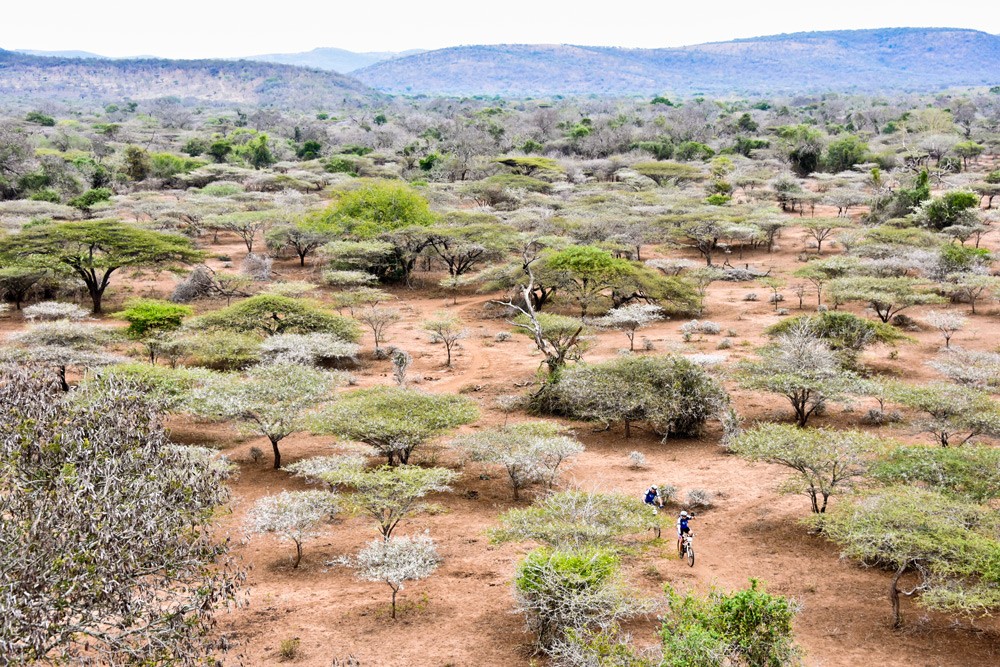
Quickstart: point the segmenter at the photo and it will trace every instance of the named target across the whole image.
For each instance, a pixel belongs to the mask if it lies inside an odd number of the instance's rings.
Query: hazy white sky
[[[85,50],[111,56],[148,55],[183,58],[218,57],[304,51],[317,47],[337,47],[357,51],[395,51],[417,48],[431,49],[464,44],[517,43],[563,43],[636,47],[663,47],[795,31],[909,26],[964,27],[1000,34],[1000,3],[995,0],[838,0],[830,3],[813,0],[619,0],[615,1],[515,0],[281,0],[167,0],[161,3],[138,0],[46,0],[40,5],[24,2],[5,2],[0,15],[0,49]]]

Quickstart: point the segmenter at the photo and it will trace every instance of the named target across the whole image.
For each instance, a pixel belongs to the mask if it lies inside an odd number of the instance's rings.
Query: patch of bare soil
[[[286,489],[308,488],[301,480],[270,468],[270,449],[265,439],[238,440],[224,425],[170,422],[175,440],[217,446],[240,465],[230,512],[219,521],[239,543],[234,552],[250,567],[248,605],[221,618],[220,630],[243,642],[244,665],[277,664],[281,640],[299,638],[298,666],[328,667],[353,655],[365,666],[528,666],[530,641],[513,609],[510,580],[516,563],[531,544],[490,545],[486,533],[501,512],[515,506],[500,473],[469,465],[451,493],[432,498],[441,510],[409,519],[400,528],[402,534],[426,531],[438,542],[444,564],[430,579],[408,585],[400,594],[401,613],[395,622],[389,618],[390,589],[382,584],[357,581],[346,568],[325,563],[354,553],[378,534],[364,517],[345,517],[306,545],[301,567],[290,568],[294,547],[261,536],[245,542],[239,527],[249,505],[259,497]],[[639,430],[627,441],[620,430],[596,432],[588,425],[572,424],[587,450],[565,476],[565,485],[638,495],[652,482],[670,482],[685,492],[696,487],[717,493],[716,507],[700,513],[694,524],[698,561],[692,569],[677,559],[672,538],[656,544],[649,535],[626,565],[631,579],[646,594],[655,596],[666,582],[681,589],[743,588],[751,577],[763,580],[771,591],[796,598],[803,608],[794,625],[807,665],[829,667],[868,665],[987,667],[1000,664],[1000,625],[993,621],[955,622],[904,602],[905,629],[891,630],[886,574],[840,558],[835,547],[799,523],[809,513],[806,498],[783,496],[775,490],[785,475],[782,468],[747,463],[722,451],[714,426],[701,439],[661,441]],[[484,416],[472,429],[500,423],[505,417],[494,405],[497,395],[526,392],[541,361],[524,336],[496,343],[493,335],[508,328],[503,321],[483,318],[487,296],[461,294],[456,305],[433,288],[395,291],[405,319],[389,331],[389,342],[407,350],[415,359],[409,376],[430,392],[466,392],[478,401]],[[766,339],[763,329],[779,320],[764,288],[747,283],[715,283],[710,289],[704,318],[719,322],[723,333],[684,343],[678,331],[681,321],[667,321],[640,332],[660,353],[670,351],[724,353],[731,363],[748,356]],[[924,363],[938,351],[941,342],[936,332],[916,331],[913,343],[900,345],[892,359],[887,348],[876,349],[863,360],[870,367],[920,382],[937,377]],[[444,348],[430,343],[419,323],[440,308],[459,312],[471,332],[457,352],[453,369],[443,368]],[[774,253],[754,252],[742,260],[789,278],[807,244],[803,233],[786,231]],[[788,419],[789,405],[775,397],[738,391],[729,382],[737,409],[749,419]],[[967,348],[991,349],[995,346],[996,314],[985,307],[954,340]],[[281,443],[286,462],[332,452],[333,439],[298,434]],[[392,383],[390,363],[370,359],[371,335],[365,338],[366,355],[356,373],[360,386]],[[628,342],[620,332],[602,332],[585,358],[592,361],[614,357]],[[862,400],[848,412],[836,405],[814,425],[856,426],[866,403]],[[427,447],[414,458],[451,467],[458,464],[444,447]],[[654,642],[657,623],[652,617],[630,628],[639,642]],[[309,279],[310,273],[289,260],[276,267],[286,279]],[[649,467],[639,472],[628,467],[626,457],[631,449],[644,453]],[[246,250],[229,238],[211,250],[239,258]],[[150,276],[144,289],[168,293],[173,281]],[[901,427],[883,432],[914,443],[922,438]],[[717,343],[732,329],[733,348],[716,352]],[[797,313],[798,301],[787,287],[783,306]],[[248,455],[252,445],[265,451],[264,461],[252,463]],[[815,294],[808,295],[804,312],[815,311]],[[749,290],[760,294],[759,302],[742,300]]]

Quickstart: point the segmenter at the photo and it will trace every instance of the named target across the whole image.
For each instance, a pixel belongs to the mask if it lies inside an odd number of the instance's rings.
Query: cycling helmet
[[[657,485],[653,484],[655,485],[651,485],[650,489],[656,490],[658,489]]]
[[[688,517],[690,516],[688,512],[686,511],[681,511],[680,516],[683,517]]]

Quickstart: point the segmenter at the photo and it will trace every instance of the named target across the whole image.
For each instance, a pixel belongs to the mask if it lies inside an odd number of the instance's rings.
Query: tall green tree
[[[180,236],[137,228],[112,219],[78,222],[46,223],[28,227],[18,233],[0,240],[0,258],[10,263],[70,273],[84,283],[92,300],[94,314],[102,313],[102,299],[115,271],[124,267],[139,267],[154,268],[192,262],[201,258],[203,254],[193,248],[190,241]]]

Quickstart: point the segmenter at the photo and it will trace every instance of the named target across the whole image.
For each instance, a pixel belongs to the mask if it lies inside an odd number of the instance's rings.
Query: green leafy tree
[[[868,144],[855,135],[847,134],[833,140],[826,146],[825,165],[828,170],[835,173],[849,170],[868,159],[869,151]]]
[[[707,419],[717,414],[728,405],[728,396],[721,384],[707,373],[704,368],[681,356],[627,356],[598,364],[581,364],[563,371],[558,383],[551,388],[547,397],[552,410],[575,418],[595,421],[607,425],[623,421],[626,437],[630,436],[632,423],[644,423],[662,437],[678,436],[685,437],[697,434]]]
[[[265,134],[259,134],[248,142],[237,149],[239,153],[249,165],[258,170],[272,165],[277,161],[270,149],[268,136]]]
[[[0,297],[15,304],[15,308],[19,310],[37,284],[45,278],[48,273],[47,270],[29,266],[20,266],[14,265],[0,268]]]
[[[571,246],[547,256],[544,260],[550,269],[564,274],[563,289],[577,302],[581,309],[581,317],[586,317],[588,309],[599,303],[605,292],[611,289],[617,280],[629,271],[630,265],[626,260],[615,258],[608,252],[592,246]]]
[[[151,299],[140,299],[127,302],[123,310],[113,314],[114,317],[127,321],[129,325],[126,329],[126,336],[143,342],[146,347],[150,364],[155,363],[158,354],[166,343],[165,335],[180,328],[184,318],[189,316],[194,312],[190,307],[169,302]]]
[[[924,416],[915,425],[922,432],[929,433],[943,448],[954,444],[963,444],[980,436],[1000,437],[1000,405],[986,392],[973,387],[944,383],[932,383],[917,385],[902,383],[890,383],[888,387],[887,395],[889,399],[921,412]]]
[[[387,459],[388,465],[407,464],[413,451],[420,445],[456,427],[477,420],[478,412],[473,402],[462,396],[433,394],[395,387],[382,386],[357,390],[341,396],[338,401],[320,411],[313,419],[313,429],[322,433],[330,433],[347,440],[365,443]]]
[[[185,409],[195,414],[226,419],[238,420],[238,426],[244,433],[262,435],[268,438],[273,450],[275,470],[281,467],[280,442],[289,435],[306,427],[306,413],[329,397],[339,378],[331,373],[294,363],[277,363],[252,367],[244,376],[224,374],[212,377],[190,393]]]
[[[812,513],[825,514],[830,496],[850,487],[865,476],[879,455],[885,451],[887,445],[884,438],[859,431],[841,431],[801,428],[788,425],[762,424],[743,432],[729,443],[731,451],[751,461],[759,461],[783,466],[796,472],[783,489],[790,493],[805,493],[810,499]]]
[[[1000,607],[1000,524],[995,511],[987,507],[948,497],[940,493],[912,486],[898,486],[876,491],[841,504],[825,517],[825,534],[840,546],[845,556],[882,567],[892,573],[889,592],[894,628],[902,626],[901,597],[919,596],[918,603],[931,610],[969,615],[984,614]],[[909,574],[916,575],[916,584],[909,590],[901,589],[904,577]]]
[[[342,194],[327,213],[329,221],[341,224],[344,232],[361,240],[371,240],[382,234],[414,226],[425,227],[431,224],[434,219],[426,199],[408,185],[400,182],[363,179],[357,187]]]
[[[774,344],[759,350],[759,359],[741,362],[737,377],[742,387],[752,390],[761,390],[782,395],[791,402],[798,427],[805,427],[808,421],[818,410],[822,410],[828,402],[849,394],[860,392],[862,385],[859,377],[845,368],[827,343],[821,340],[806,326],[799,326],[785,334],[779,335]]]
[[[626,588],[621,575],[619,558],[612,551],[596,548],[555,549],[543,547],[531,551],[518,565],[514,579],[514,593],[517,609],[525,618],[528,630],[535,635],[538,648],[543,651],[550,652],[572,632],[615,629],[617,624],[644,611],[643,606],[634,593]]]
[[[202,316],[192,321],[189,325],[195,329],[222,330],[267,336],[288,333],[332,333],[346,341],[357,342],[360,336],[356,323],[348,319],[328,312],[306,300],[274,295],[258,295],[244,300],[234,305]]]
[[[291,249],[299,259],[301,267],[305,266],[306,257],[329,242],[334,240],[335,234],[325,225],[308,217],[292,225],[281,225],[268,230],[265,236],[266,245],[273,252],[280,252],[285,249]]]
[[[203,255],[192,248],[190,241],[180,236],[142,229],[113,220],[96,220],[81,222],[46,223],[28,227],[16,234],[0,239],[0,258],[26,266],[69,272],[84,283],[92,300],[94,313],[102,313],[102,299],[115,271],[124,267],[165,267],[197,260]]]
[[[916,219],[924,226],[939,231],[953,225],[966,224],[974,221],[973,211],[979,204],[979,196],[973,192],[965,191],[952,191],[931,199],[922,205],[915,213]]]
[[[936,448],[920,446],[903,446],[894,448],[888,456],[873,467],[870,474],[874,479],[886,484],[919,485],[949,496],[982,504],[1000,497],[1000,449],[986,446],[969,445],[961,448]]]
[[[343,491],[340,496],[345,506],[374,520],[383,539],[387,541],[403,519],[413,514],[430,509],[421,500],[432,493],[442,493],[450,490],[450,485],[458,476],[456,472],[443,468],[428,468],[406,465],[365,468],[362,462],[346,462],[335,457],[322,459],[305,460],[289,466],[289,470],[301,476],[322,481]]]
[[[111,190],[107,188],[94,188],[87,191],[69,201],[69,205],[79,209],[87,214],[96,204],[110,200],[113,194]]]
[[[887,323],[894,316],[904,310],[913,306],[943,303],[944,299],[923,285],[919,280],[905,277],[891,278],[867,277],[842,278],[832,282],[829,288],[831,294],[838,302],[857,301],[866,302],[872,309],[883,323]]]
[[[113,314],[114,317],[127,321],[129,325],[126,330],[127,335],[134,338],[141,338],[162,332],[175,330],[180,327],[184,318],[189,316],[194,312],[190,307],[166,301],[151,299],[138,299],[127,302],[122,310]]]
[[[783,126],[776,129],[776,134],[780,137],[785,154],[794,172],[800,177],[805,177],[816,171],[819,166],[822,153],[823,141],[823,134],[813,126],[799,124],[794,126]]]
[[[127,178],[133,181],[141,181],[146,179],[150,174],[152,166],[148,151],[138,146],[130,145],[125,148],[123,158],[124,162],[123,166],[123,170]]]
[[[766,330],[771,337],[781,335],[803,326],[808,328],[816,337],[825,342],[840,355],[846,364],[853,366],[859,354],[869,347],[880,344],[893,345],[898,342],[908,340],[897,328],[885,323],[875,322],[844,312],[827,311],[813,316],[802,316],[784,319]]]

